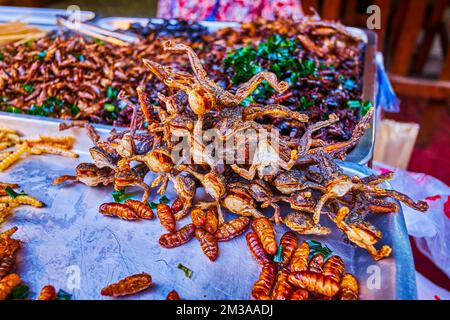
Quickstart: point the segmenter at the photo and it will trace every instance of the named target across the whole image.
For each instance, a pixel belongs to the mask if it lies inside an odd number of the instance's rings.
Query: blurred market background
[[[324,19],[338,19],[348,26],[366,27],[368,17],[367,8],[374,4],[381,8],[381,29],[377,31],[379,38],[379,49],[383,54],[386,68],[395,91],[401,103],[399,112],[384,112],[382,124],[378,132],[375,160],[410,171],[424,173],[450,184],[450,167],[448,161],[450,157],[450,116],[449,112],[450,96],[450,55],[449,51],[450,5],[449,0],[329,0],[304,0],[301,5],[306,13],[310,13],[309,8],[314,7]],[[57,8],[65,9],[72,4],[78,5],[81,9],[94,11],[100,16],[120,16],[153,17],[158,16],[158,1],[154,0],[133,1],[125,0],[94,1],[88,0],[67,0],[59,1],[37,0],[0,0],[0,5],[29,6]],[[433,282],[450,291],[450,279],[426,257],[416,249],[412,240],[417,270]],[[167,9],[179,1],[161,0],[159,10],[164,9],[167,17]],[[297,1],[286,1],[280,1],[291,4]],[[437,293],[435,298],[440,299]]]

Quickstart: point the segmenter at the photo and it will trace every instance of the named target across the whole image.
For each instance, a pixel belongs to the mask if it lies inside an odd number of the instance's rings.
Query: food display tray
[[[20,227],[15,236],[24,242],[22,248],[18,253],[18,272],[34,293],[38,293],[42,285],[51,284],[73,294],[73,299],[103,299],[99,292],[103,287],[129,275],[144,272],[151,274],[154,284],[149,290],[127,299],[165,299],[168,292],[175,289],[183,299],[249,299],[252,286],[258,277],[260,269],[248,250],[244,236],[219,244],[219,256],[216,262],[210,262],[204,255],[196,239],[178,248],[168,250],[159,246],[158,239],[165,231],[157,220],[133,222],[102,216],[98,211],[99,204],[112,201],[112,187],[91,188],[81,184],[62,186],[52,186],[52,180],[60,175],[73,174],[75,166],[81,162],[90,162],[88,150],[91,144],[83,129],[73,129],[60,133],[58,129],[59,120],[42,120],[35,117],[14,117],[8,114],[0,114],[0,126],[12,127],[28,137],[39,134],[54,135],[72,135],[76,137],[75,152],[80,154],[80,159],[71,159],[54,156],[31,156],[21,160],[5,172],[0,173],[0,181],[19,183],[25,192],[38,198],[46,204],[45,208],[19,207],[0,228],[4,230],[13,226]],[[313,239],[325,244],[344,259],[347,272],[354,273],[360,282],[360,299],[416,299],[416,290],[414,264],[403,216],[401,210],[397,214],[372,216],[369,220],[383,232],[383,238],[377,246],[387,244],[393,247],[393,256],[376,263],[367,252],[346,242],[342,233],[336,230],[325,215],[321,223],[332,228],[334,233],[325,237],[309,237],[299,236],[300,240]],[[369,168],[343,161],[342,166],[348,175],[366,176],[372,173]],[[180,263],[193,271],[193,278],[188,278],[177,267]],[[176,197],[170,185],[166,195],[172,202]],[[288,229],[284,227],[277,227],[277,239]],[[107,134],[108,128],[98,127],[102,135]],[[150,200],[157,201],[160,197],[152,192]],[[227,213],[226,218],[230,219],[235,216]],[[202,199],[204,195],[198,194],[198,200]],[[188,222],[181,220],[180,226]]]
[[[0,23],[5,22],[20,21],[46,29],[54,29],[56,26],[56,20],[57,16],[66,16],[68,13],[68,11],[63,9],[39,8],[24,7],[4,6],[0,6]],[[91,20],[95,18],[95,13],[91,11],[80,11],[78,16],[81,21],[87,21]]]

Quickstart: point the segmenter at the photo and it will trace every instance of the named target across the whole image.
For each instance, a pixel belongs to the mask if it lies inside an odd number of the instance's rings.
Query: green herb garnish
[[[113,99],[117,98],[118,94],[118,90],[117,90],[110,86],[108,86],[107,91],[107,98],[109,99]]]
[[[359,100],[348,100],[347,105],[350,108],[361,108],[362,106],[361,101]]]
[[[125,193],[124,189],[119,191],[115,190],[116,191],[113,191],[112,195],[116,203],[122,203],[127,200],[132,198],[139,193]]]
[[[303,95],[300,99],[300,105],[301,106],[297,107],[297,111],[304,111],[314,106],[314,101],[308,99],[304,96]]]
[[[107,103],[105,104],[104,105],[104,110],[108,112],[112,112],[111,113],[115,111],[116,110],[116,106],[112,104],[108,103]]]
[[[21,113],[21,110],[19,108],[11,106],[8,106],[5,111],[7,112],[14,113]]]
[[[157,206],[158,204],[154,202],[151,202],[148,204],[150,208],[155,210],[156,208],[157,210]]]
[[[58,98],[54,97],[48,97],[45,102],[41,105],[37,105],[33,104],[27,111],[28,115],[29,114],[40,116],[48,116],[53,114],[56,110],[56,109],[60,109],[64,106],[65,102],[64,100],[59,100]]]
[[[47,53],[47,51],[45,50],[41,52],[38,52],[37,54],[37,58],[40,59],[44,59],[46,57]]]
[[[10,186],[8,186],[5,188],[5,192],[13,199],[17,198],[19,195],[18,193],[13,190]]]
[[[57,294],[56,299],[57,300],[72,300],[72,295],[61,289],[60,289]]]
[[[81,110],[80,109],[77,105],[72,105],[68,107],[70,112],[72,116],[76,116]]]
[[[78,57],[78,59],[80,62],[84,62],[85,60],[85,59],[84,55],[80,54]]]
[[[310,259],[315,255],[319,253],[320,253],[324,256],[324,260],[326,260],[332,255],[332,251],[325,245],[321,245],[323,244],[319,242],[314,240],[307,240],[307,242],[310,248]]]
[[[103,45],[106,43],[102,40],[97,38],[93,40],[95,41],[94,42],[99,45]]]
[[[3,61],[4,59],[4,55],[1,51],[0,53],[0,61]]]
[[[27,298],[30,292],[29,288],[27,285],[21,284],[12,289],[11,295],[13,299],[23,299]]]
[[[281,244],[278,248],[277,254],[274,257],[273,261],[277,263],[281,263],[283,260],[283,247]]]
[[[23,88],[25,91],[25,92],[29,93],[33,92],[34,88],[33,89],[33,85],[29,84],[25,84],[24,83]]]
[[[362,116],[365,116],[367,113],[373,106],[372,102],[368,101],[365,101],[362,106],[361,110]]]
[[[163,196],[159,199],[160,204],[161,203],[166,204],[170,201],[165,195]]]
[[[190,279],[192,278],[193,272],[193,271],[188,268],[180,263],[177,265],[177,269],[178,268],[184,272],[186,277]]]

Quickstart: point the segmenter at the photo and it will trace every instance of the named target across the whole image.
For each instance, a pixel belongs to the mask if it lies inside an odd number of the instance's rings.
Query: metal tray
[[[61,15],[65,16],[68,14],[67,10],[61,9],[39,8],[24,7],[4,6],[0,6],[0,22],[7,22],[19,20],[28,23],[28,24],[38,26],[44,29],[52,29],[56,27],[56,16]],[[91,20],[95,18],[95,13],[91,11],[80,11],[79,17],[81,21],[87,21]]]
[[[80,184],[64,187],[51,185],[52,179],[60,175],[73,173],[73,168],[80,162],[90,161],[87,148],[91,145],[82,129],[75,129],[61,134],[72,134],[78,139],[74,149],[81,155],[80,159],[72,159],[50,156],[33,156],[20,161],[4,173],[0,173],[0,180],[19,183],[26,192],[43,200],[47,207],[40,209],[25,207],[19,207],[0,229],[16,226],[20,228],[15,236],[25,242],[18,254],[18,272],[35,294],[42,286],[50,283],[73,294],[75,299],[103,299],[99,292],[105,285],[132,274],[145,271],[152,275],[155,285],[149,290],[128,299],[164,299],[168,292],[174,289],[185,299],[249,299],[251,288],[261,269],[252,258],[246,245],[244,235],[220,245],[220,253],[216,262],[212,263],[204,256],[195,239],[181,247],[169,250],[159,247],[158,238],[164,231],[157,221],[128,222],[103,216],[98,213],[98,205],[112,200],[110,187],[90,188]],[[384,234],[383,242],[393,247],[393,256],[377,263],[363,250],[344,243],[341,232],[333,232],[331,236],[313,238],[326,244],[345,260],[348,271],[356,274],[361,286],[361,299],[416,299],[416,290],[414,264],[403,216],[401,210],[398,214],[373,216],[371,220]],[[25,135],[57,134],[59,120],[43,121],[36,118],[18,117],[0,114],[0,125],[15,128]],[[363,176],[371,174],[370,169],[356,164],[341,163],[347,174]],[[181,263],[194,271],[190,280],[176,266]],[[170,185],[167,195],[170,200],[176,198]],[[277,231],[278,237],[287,229],[280,226]],[[155,201],[160,197],[152,193],[151,200]],[[324,216],[323,223],[332,227]],[[299,237],[306,240],[311,237]],[[100,128],[105,135],[105,128]]]

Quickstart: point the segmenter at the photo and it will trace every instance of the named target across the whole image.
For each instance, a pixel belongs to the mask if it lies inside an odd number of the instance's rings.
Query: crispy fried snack
[[[300,288],[296,290],[291,294],[290,300],[308,300],[309,296],[309,292],[308,291],[301,288]]]
[[[173,290],[167,295],[166,300],[181,300],[179,294],[174,290]]]
[[[15,274],[10,274],[0,280],[0,300],[5,300],[11,293],[14,287],[18,286],[21,282],[19,275]]]
[[[131,221],[138,220],[139,218],[137,214],[129,207],[127,205],[113,202],[109,203],[106,203],[102,204],[99,208],[99,212],[104,215],[109,216],[121,218],[121,219]]]
[[[292,285],[288,282],[288,278],[290,274],[288,270],[283,268],[278,274],[271,296],[272,300],[289,300],[291,296],[292,295],[293,289]]]
[[[157,215],[159,219],[161,224],[164,228],[170,232],[174,231],[175,229],[176,223],[175,218],[170,207],[166,204],[161,203],[157,205]]]
[[[192,239],[194,237],[196,228],[194,224],[193,225],[192,223],[187,225],[180,229],[180,230],[164,234],[160,237],[159,242],[161,246],[168,249],[177,247],[182,245],[186,243]]]
[[[51,285],[47,285],[42,288],[38,297],[37,300],[56,300],[56,292],[55,288]]]
[[[9,274],[10,274],[13,269],[15,264],[15,260],[13,256],[7,256],[1,259],[0,260],[0,280]]]
[[[258,218],[253,221],[252,226],[253,231],[257,234],[262,244],[264,249],[268,254],[275,255],[277,252],[277,245],[275,235],[275,230],[270,220],[264,217],[265,218]]]
[[[16,251],[20,248],[20,241],[16,239],[11,238],[11,236],[18,230],[17,226],[12,228],[0,234],[0,259],[3,259],[4,257],[13,256]]]
[[[206,214],[204,228],[205,226],[205,230],[212,234],[214,234],[217,230],[219,225],[219,221],[218,216],[217,207],[211,207],[207,209]]]
[[[21,156],[27,151],[29,147],[26,141],[23,143],[18,148],[18,149],[11,154],[0,162],[0,171],[4,171],[20,159]]]
[[[323,275],[330,277],[338,283],[340,283],[345,270],[345,266],[343,260],[338,256],[332,256],[327,260],[323,266]]]
[[[340,299],[343,300],[358,300],[359,292],[359,286],[357,281],[355,277],[351,274],[346,274],[342,277],[342,281],[340,285]]]
[[[154,219],[154,214],[151,208],[147,205],[139,201],[130,199],[126,200],[124,204],[133,210],[139,218],[143,219],[150,220]]]
[[[14,199],[8,196],[2,197],[0,197],[0,203],[6,203],[10,205],[12,207],[16,207],[20,205],[28,205],[39,208],[44,206],[44,203],[34,197],[26,195],[20,195],[15,198]]]
[[[308,264],[310,252],[310,250],[309,246],[307,242],[303,242],[297,249],[293,254],[292,258],[291,259],[290,266],[291,272],[295,272],[306,271],[308,268]]]
[[[308,270],[312,272],[321,273],[323,272],[324,259],[324,255],[320,253],[317,253],[312,257],[310,263],[309,261],[309,265]]]
[[[203,227],[206,221],[206,217],[205,213],[202,208],[198,207],[194,208],[190,211],[190,216],[193,224],[197,227]]]
[[[132,295],[147,289],[152,285],[152,277],[148,274],[143,272],[143,273],[138,274],[127,277],[102,289],[100,293],[104,296],[110,296],[117,297],[121,296]]]
[[[195,231],[195,235],[200,244],[201,247],[204,253],[211,261],[215,261],[217,258],[219,250],[218,245],[217,239],[211,234],[208,232],[198,227]]]
[[[171,211],[172,209],[173,214],[175,214],[182,210],[184,205],[183,206],[183,202],[180,197],[177,197],[174,201],[171,206]]]
[[[28,152],[29,153],[34,155],[49,154],[57,155],[69,158],[77,158],[80,156],[79,155],[71,151],[67,150],[65,146],[60,147],[59,145],[57,146],[51,146],[43,144],[37,144],[27,150]]]
[[[286,232],[282,237],[280,240],[280,247],[281,245],[283,249],[282,262],[279,264],[283,267],[287,267],[290,263],[292,257],[297,248],[298,244],[298,240],[296,235],[292,232]]]
[[[262,266],[272,262],[270,257],[264,250],[261,242],[257,235],[253,232],[249,232],[246,236],[246,241],[252,255],[257,262]]]
[[[339,291],[339,284],[334,280],[319,273],[308,271],[302,271],[291,274],[288,279],[290,283],[296,287],[302,288],[310,292],[310,293],[323,295],[329,297],[334,297]]]
[[[260,274],[259,278],[253,287],[252,292],[252,297],[257,300],[266,300],[270,299],[271,290],[275,280],[277,269],[275,263],[269,263],[264,265]]]
[[[248,227],[250,223],[250,219],[247,217],[240,217],[223,224],[218,227],[218,229],[214,235],[218,241],[227,241],[232,239],[243,233]]]

